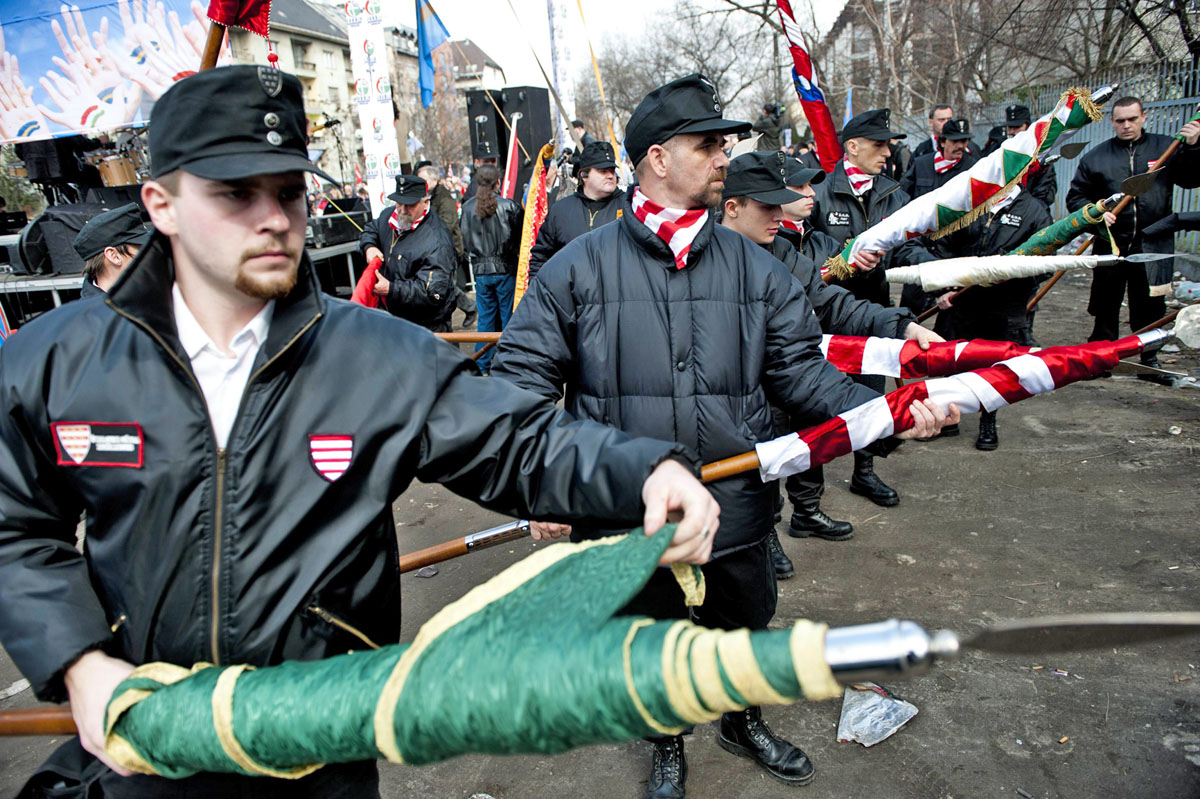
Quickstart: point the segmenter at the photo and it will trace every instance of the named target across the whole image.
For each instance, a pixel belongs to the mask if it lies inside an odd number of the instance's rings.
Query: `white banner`
[[[345,4],[352,71],[355,78],[354,100],[358,112],[365,161],[363,174],[373,209],[377,214],[390,205],[387,195],[394,191],[395,177],[401,172],[396,131],[393,124],[392,91],[389,80],[381,0],[370,0],[365,4],[350,1]]]

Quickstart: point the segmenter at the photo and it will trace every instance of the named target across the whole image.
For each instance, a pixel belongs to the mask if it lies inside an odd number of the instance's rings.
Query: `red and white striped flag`
[[[990,366],[1004,360],[1028,353],[1031,348],[1007,342],[976,339],[930,343],[928,350],[923,350],[917,341],[877,337],[864,337],[833,335],[823,335],[821,349],[828,361],[844,374],[879,375],[905,379],[944,376]]]
[[[1073,346],[1053,347],[1011,358],[989,367],[957,375],[911,383],[886,395],[849,410],[821,424],[756,445],[761,477],[765,482],[796,474],[862,448],[880,439],[911,428],[915,422],[909,409],[913,402],[932,398],[944,411],[952,402],[964,413],[992,411],[1038,394],[1045,393],[1077,381],[1091,378],[1114,367],[1120,359],[1141,352],[1150,344],[1169,335],[1160,329],[1111,342],[1102,341]]]

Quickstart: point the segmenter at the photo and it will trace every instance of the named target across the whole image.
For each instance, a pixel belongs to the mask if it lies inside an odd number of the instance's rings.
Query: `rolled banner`
[[[1102,224],[1104,213],[1112,208],[1124,195],[1115,196],[1099,203],[1089,204],[1033,234],[1030,238],[1013,250],[1008,254],[1034,256],[1055,254],[1059,248],[1075,239],[1079,235],[1094,229]]]
[[[888,251],[910,239],[925,235],[938,238],[969,224],[1019,182],[1034,160],[1081,127],[1102,117],[1098,104],[1111,96],[1112,90],[1106,87],[1090,97],[1086,89],[1073,88],[1065,92],[1053,112],[1041,118],[1033,125],[1004,142],[999,149],[941,187],[915,199],[890,216],[848,242],[840,254],[829,259],[826,264],[837,276],[848,275],[857,253],[864,251]]]
[[[547,214],[549,202],[548,194],[546,162],[555,156],[556,144],[552,141],[542,146],[535,162],[524,204],[526,210],[523,221],[513,302],[514,311],[529,286],[529,266],[532,248]]]
[[[822,336],[821,349],[828,361],[844,374],[889,376],[906,379],[949,375],[984,367],[1029,352],[1031,348],[1007,342],[979,340],[940,342],[930,343],[928,350],[923,350],[916,341],[885,338],[832,335]]]
[[[944,411],[953,402],[963,413],[975,413],[982,409],[992,411],[1038,394],[1043,394],[1074,382],[1094,377],[1116,365],[1118,360],[1143,351],[1146,347],[1167,337],[1169,333],[1160,329],[1111,342],[1102,341],[1073,346],[1052,347],[1006,360],[989,367],[957,375],[911,383],[886,395],[849,410],[821,424],[756,445],[762,481],[767,482],[802,472],[864,447],[877,440],[911,428],[914,422],[909,408],[914,401],[933,399]]]
[[[1077,256],[1071,255],[1053,256],[1011,255],[999,255],[955,258],[928,262],[912,266],[888,269],[885,273],[887,282],[920,285],[923,291],[936,291],[944,288],[994,284],[1017,278],[1036,276],[1074,269],[1092,269],[1099,265],[1114,263],[1120,259],[1115,256]]]
[[[268,668],[196,666],[193,670],[156,662],[138,667],[115,691],[106,716],[106,751],[117,762],[137,772],[180,778],[206,771],[299,778],[329,763],[384,758],[397,763],[424,764],[463,754],[557,753],[578,746],[671,734],[747,706],[833,698],[842,692],[825,657],[825,626],[801,620],[788,629],[716,631],[685,622],[616,615],[653,574],[675,531],[671,524],[648,537],[642,531],[576,544],[557,544],[535,552],[440,611],[421,628],[413,642],[311,662],[290,662]]]

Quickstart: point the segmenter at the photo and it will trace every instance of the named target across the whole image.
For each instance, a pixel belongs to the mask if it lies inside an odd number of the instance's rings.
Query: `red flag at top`
[[[266,38],[269,38],[270,8],[270,0],[210,0],[208,11],[209,19],[226,27],[237,27]]]

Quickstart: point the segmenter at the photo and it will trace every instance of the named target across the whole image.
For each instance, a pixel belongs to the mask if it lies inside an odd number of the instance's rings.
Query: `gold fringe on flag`
[[[513,307],[514,312],[529,285],[529,266],[531,250],[548,210],[548,193],[546,183],[546,163],[555,156],[556,147],[553,140],[542,147],[535,161],[525,200],[525,213],[523,222]]]

